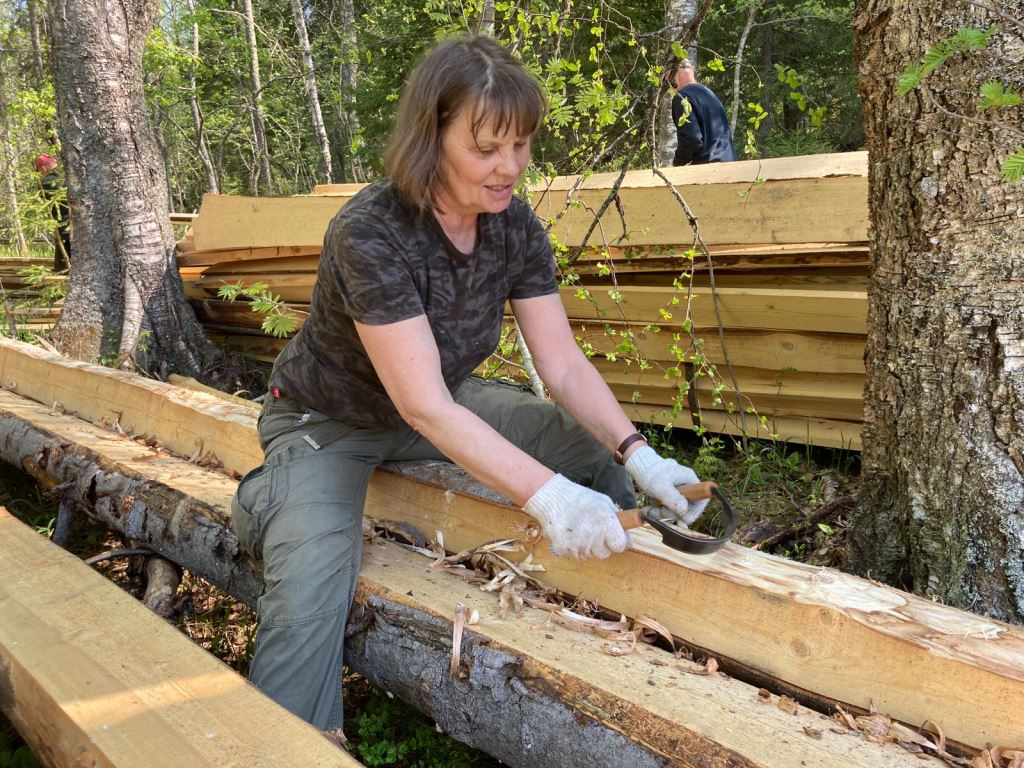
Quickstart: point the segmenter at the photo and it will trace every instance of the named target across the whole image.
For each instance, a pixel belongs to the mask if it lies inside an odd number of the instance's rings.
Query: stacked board
[[[43,301],[43,295],[46,288],[52,285],[66,282],[66,275],[49,275],[38,281],[30,279],[29,274],[32,268],[44,267],[52,268],[52,259],[8,257],[0,259],[0,319],[2,323],[2,333],[13,336],[22,333],[42,334],[52,328],[60,314],[60,304],[52,305]]]
[[[569,278],[561,294],[574,331],[635,421],[690,426],[698,419],[708,430],[859,450],[867,305],[867,153],[847,153],[579,177],[558,177],[532,187],[529,198],[558,245],[563,275]],[[302,314],[308,309],[323,233],[331,217],[360,187],[356,185],[326,185],[310,196],[286,198],[205,197],[191,237],[181,243],[182,275],[201,321],[215,338],[259,359],[272,360],[284,343],[260,332],[260,319],[243,305],[217,300],[217,288],[226,283],[263,283]]]

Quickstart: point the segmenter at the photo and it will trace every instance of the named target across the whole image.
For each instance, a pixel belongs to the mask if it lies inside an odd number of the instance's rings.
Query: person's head
[[[48,173],[57,167],[58,163],[55,157],[45,153],[42,153],[35,158],[33,165],[36,171],[40,173]]]
[[[455,37],[433,47],[415,67],[400,99],[397,118],[384,159],[385,170],[406,197],[423,212],[436,208],[439,196],[460,206],[498,212],[507,206],[514,187],[529,161],[529,144],[546,111],[546,99],[539,81],[505,49],[488,37]]]
[[[677,90],[681,89],[685,86],[696,82],[696,77],[694,65],[692,61],[688,59],[684,59],[679,62],[674,74],[674,83]]]

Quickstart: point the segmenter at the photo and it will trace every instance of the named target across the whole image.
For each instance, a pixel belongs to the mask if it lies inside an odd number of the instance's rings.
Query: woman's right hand
[[[524,504],[524,510],[540,523],[555,555],[567,555],[578,558],[594,557],[607,558],[611,553],[623,551],[629,545],[629,537],[617,519],[616,506],[608,496],[576,484],[559,474],[555,474]]]

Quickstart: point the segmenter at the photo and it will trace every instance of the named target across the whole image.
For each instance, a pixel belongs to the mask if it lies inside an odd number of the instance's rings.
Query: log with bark
[[[779,697],[663,650],[639,644],[628,656],[611,655],[633,644],[588,634],[584,625],[566,612],[525,607],[521,616],[501,616],[499,596],[431,565],[433,560],[376,539],[366,546],[359,587],[347,637],[347,663],[372,681],[429,713],[444,731],[513,765],[588,768],[592,766],[835,766],[874,768],[919,765],[920,759],[894,745],[869,742],[859,732]],[[0,453],[6,461],[28,467],[58,484],[71,482],[90,513],[253,606],[260,579],[225,525],[233,482],[218,473],[7,392],[0,392]],[[41,658],[22,668],[4,707],[26,714],[24,690],[38,685]],[[458,644],[460,662],[452,675],[453,617],[460,602],[480,619],[466,627]],[[21,569],[9,565],[8,538],[0,535],[0,592],[13,592],[5,581]],[[120,653],[104,645],[99,663],[120,670]],[[144,653],[134,659],[141,686],[152,661]],[[0,621],[1,626],[17,645],[19,622]],[[42,716],[22,714],[26,731],[36,728]],[[117,671],[122,688],[131,688],[130,672]],[[64,677],[47,684],[69,686],[76,683]],[[64,601],[64,609],[74,616],[74,602]]]
[[[838,571],[801,565],[736,546],[728,546],[711,557],[694,558],[666,549],[654,535],[640,531],[628,551],[609,560],[583,563],[552,557],[541,539],[531,553],[546,569],[540,576],[547,585],[594,601],[617,614],[654,615],[676,637],[806,692],[808,698],[833,699],[867,709],[873,705],[915,726],[932,719],[952,738],[975,746],[1021,742],[1020,723],[1024,722],[1024,634],[1020,629],[949,608]],[[215,398],[67,360],[11,342],[0,340],[0,361],[6,374],[15,372],[19,390],[51,405],[72,384],[93,395],[77,400],[81,415],[110,424],[107,409],[116,407],[122,424],[141,423],[157,414],[174,427],[162,444],[203,460],[194,446],[196,439],[229,470],[245,471],[259,460],[254,429],[256,411]],[[202,483],[187,494],[190,500],[170,503],[171,519],[148,513],[141,499],[150,496],[161,500],[164,486],[138,482],[112,500],[102,494],[107,473],[73,473],[83,498],[93,498],[102,517],[176,562],[251,600],[258,587],[221,524],[235,483],[226,477]],[[447,464],[443,473],[415,479],[377,472],[367,495],[366,515],[400,520],[431,535],[441,530],[447,548],[461,551],[498,538],[521,539],[533,521],[517,510],[460,479]],[[102,430],[104,453],[143,457],[150,475],[167,460],[120,434]],[[33,447],[28,434],[3,440],[6,460],[44,466],[52,454]],[[968,690],[986,707],[963,706],[956,692]],[[216,489],[223,508],[214,511],[206,501]]]

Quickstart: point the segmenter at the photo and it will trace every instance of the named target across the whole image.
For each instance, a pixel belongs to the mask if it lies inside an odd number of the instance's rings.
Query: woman
[[[276,360],[259,428],[266,461],[242,480],[232,510],[239,542],[263,565],[266,590],[259,602],[260,624],[250,678],[272,698],[323,730],[340,729],[343,633],[360,566],[362,509],[371,472],[384,460],[448,459],[515,502],[540,523],[556,555],[606,557],[627,547],[629,539],[616,519],[616,505],[636,506],[631,478],[675,517],[692,523],[703,504],[688,504],[674,485],[698,481],[693,471],[658,456],[639,435],[596,370],[576,346],[558,295],[550,242],[535,214],[512,193],[530,159],[530,141],[546,109],[540,84],[514,59],[490,38],[458,38],[437,45],[416,67],[404,92],[385,164],[389,177],[362,190],[336,215],[327,232],[308,321]],[[541,401],[517,387],[483,382],[469,374],[496,348],[506,301],[510,301],[539,371],[557,405]]]

